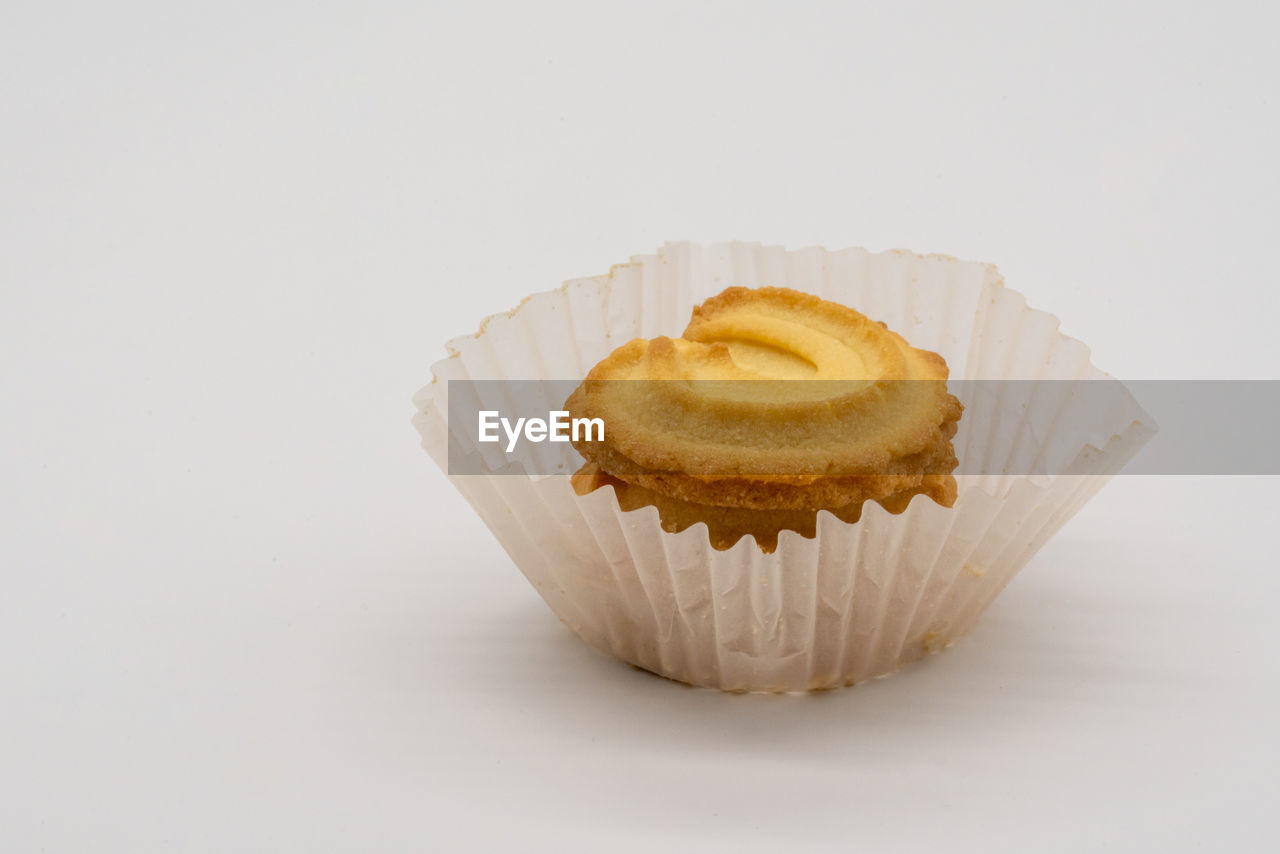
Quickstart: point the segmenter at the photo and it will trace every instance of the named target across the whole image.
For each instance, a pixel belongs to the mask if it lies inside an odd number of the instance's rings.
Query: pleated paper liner
[[[723,552],[712,549],[702,523],[677,534],[664,531],[652,506],[623,513],[610,486],[578,497],[565,476],[512,473],[450,477],[552,610],[584,640],[632,664],[682,682],[730,691],[777,692],[827,689],[884,675],[961,637],[1031,556],[1155,433],[1153,421],[1126,393],[1100,408],[1091,396],[1089,410],[1069,392],[1073,383],[1108,378],[1091,365],[1086,346],[1059,333],[1055,317],[1029,308],[992,266],[904,252],[799,250],[737,243],[709,246],[671,244],[595,278],[570,281],[558,290],[531,296],[512,312],[487,319],[477,334],[449,342],[450,357],[432,366],[433,381],[415,396],[415,424],[432,459],[448,474],[447,380],[563,380],[584,376],[597,361],[631,338],[680,334],[694,306],[731,285],[783,285],[847,305],[899,332],[914,346],[942,353],[955,379],[1069,381],[1047,384],[1062,400],[1035,409],[1055,416],[1037,423],[991,397],[996,384],[956,385],[966,410],[954,443],[964,471],[1002,473],[957,475],[959,497],[951,509],[918,495],[898,516],[869,501],[855,525],[821,512],[815,538],[784,530],[774,553],[763,553],[749,536]],[[1045,447],[1057,450],[1056,475],[1020,475]],[[497,469],[505,460],[460,428],[454,437]]]

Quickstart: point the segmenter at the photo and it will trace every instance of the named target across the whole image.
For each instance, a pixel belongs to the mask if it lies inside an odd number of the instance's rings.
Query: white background
[[[1278,680],[1273,479],[1119,477],[1054,540],[957,647],[887,680],[816,697],[733,697],[666,683],[590,651],[557,622],[418,446],[409,401],[449,339],[524,297],[678,239],[913,248],[999,263],[1011,285],[1093,347],[1096,364],[1122,378],[1275,378],[1280,87],[1275,8],[1173,3],[1121,4],[553,4],[7,3],[0,20],[0,851],[313,851],[1271,850],[1275,844]]]

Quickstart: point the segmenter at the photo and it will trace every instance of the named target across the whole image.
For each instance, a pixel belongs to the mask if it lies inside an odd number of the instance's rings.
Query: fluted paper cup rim
[[[920,253],[903,247],[876,251],[857,246],[830,249],[814,244],[791,249],[779,244],[766,244],[760,241],[726,241],[703,244],[689,241],[667,241],[654,252],[634,254],[625,262],[612,265],[607,273],[567,279],[560,286],[525,295],[512,309],[489,314],[481,320],[475,332],[451,337],[444,343],[447,355],[430,365],[431,380],[414,394],[412,401],[418,410],[412,419],[420,434],[427,407],[435,405],[434,395],[446,365],[461,360],[464,347],[483,338],[495,322],[517,322],[535,301],[568,295],[571,289],[592,285],[610,287],[621,271],[637,268],[680,246],[713,251],[744,247],[760,250],[779,250],[789,255],[811,252],[821,252],[833,255],[854,252],[874,256],[893,255],[917,261],[929,261],[984,269],[993,277],[991,282],[1003,294],[1015,300],[1020,311],[1051,321],[1051,333],[1081,349],[1093,375],[1090,379],[1116,379],[1093,364],[1092,349],[1084,341],[1061,332],[1061,319],[1053,313],[1032,307],[1023,293],[1007,285],[996,264],[959,258],[945,253]],[[1137,401],[1125,387],[1126,404],[1135,417],[1122,428],[1127,432],[1137,430],[1146,434],[1137,444],[1139,448],[1159,430],[1154,419]],[[1081,453],[1108,456],[1126,434],[1113,432],[1107,437],[1096,431],[1081,441]],[[1003,500],[1009,490],[997,491],[982,479],[958,475],[959,499],[974,489],[995,500]],[[1054,477],[1034,473],[1021,476],[1021,481],[1041,491],[1048,490]],[[490,469],[486,474],[519,474],[536,480],[564,475],[528,473],[508,465]],[[933,503],[926,495],[915,495],[907,506],[923,501]],[[864,512],[889,512],[874,502]],[[827,510],[819,513],[846,525]],[[640,507],[626,513],[640,513],[653,507]],[[423,435],[422,446],[429,450],[427,437]],[[697,523],[694,528],[706,529],[705,523]],[[801,535],[788,531],[783,534]]]
[[[460,347],[472,340],[477,340],[486,334],[490,325],[498,320],[515,320],[533,300],[558,295],[566,295],[570,288],[588,283],[604,284],[612,282],[620,271],[644,265],[646,259],[659,257],[668,249],[681,246],[698,247],[710,250],[739,246],[769,250],[777,249],[790,254],[818,251],[834,254],[849,252],[863,252],[869,255],[895,255],[922,261],[932,261],[985,268],[996,276],[995,283],[1008,292],[1023,296],[1018,292],[1006,287],[1002,275],[995,264],[958,258],[944,253],[920,253],[904,248],[897,248],[875,251],[856,246],[849,246],[834,250],[815,244],[789,249],[779,244],[766,244],[760,241],[735,241],[710,242],[705,244],[689,241],[667,241],[652,253],[633,254],[628,261],[612,265],[607,273],[566,279],[558,286],[526,295],[511,309],[492,313],[482,318],[475,332],[458,335],[446,340],[445,349],[449,355],[431,365],[432,380],[418,394],[438,380],[438,367],[460,356]],[[1088,346],[1069,336],[1064,336],[1080,344],[1089,350]],[[1060,323],[1056,316],[1050,315],[1056,323]]]

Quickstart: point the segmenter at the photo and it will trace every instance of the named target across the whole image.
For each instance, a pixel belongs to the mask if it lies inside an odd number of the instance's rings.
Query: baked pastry
[[[572,479],[579,494],[612,485],[623,509],[654,505],[666,530],[677,531],[705,522],[713,548],[725,549],[749,534],[766,553],[775,549],[781,529],[814,537],[818,511],[827,510],[846,522],[857,522],[866,501],[875,500],[891,512],[901,512],[918,493],[948,507],[956,500],[953,440],[963,407],[946,389],[947,365],[938,354],[911,347],[901,336],[850,308],[787,288],[730,288],[697,307],[681,338],[632,339],[596,365],[564,405],[573,418],[599,418],[605,423],[604,440],[573,443],[588,462]]]

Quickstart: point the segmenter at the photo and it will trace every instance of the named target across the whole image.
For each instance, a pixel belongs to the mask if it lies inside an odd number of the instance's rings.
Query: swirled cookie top
[[[574,416],[602,417],[610,454],[626,458],[640,468],[705,476],[876,473],[897,458],[927,451],[944,441],[942,426],[960,416],[959,404],[946,390],[947,366],[939,355],[911,347],[899,334],[845,306],[787,288],[730,288],[698,306],[681,338],[634,339],[598,363],[565,405]],[[586,444],[579,448],[587,457],[596,456]]]

